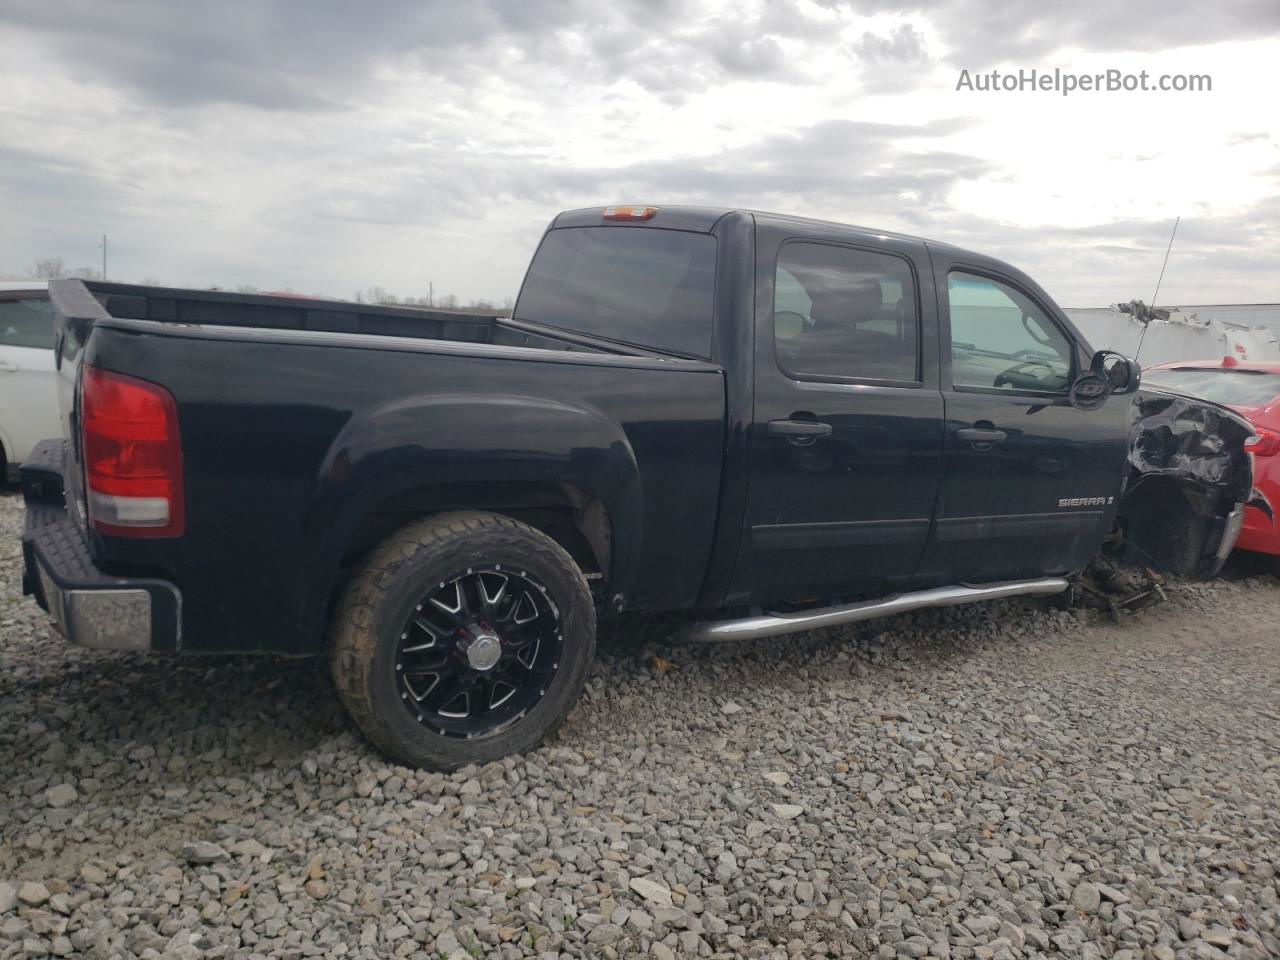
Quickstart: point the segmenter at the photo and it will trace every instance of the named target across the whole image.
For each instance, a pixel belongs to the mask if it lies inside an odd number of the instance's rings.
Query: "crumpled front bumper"
[[[113,576],[94,565],[86,533],[66,507],[63,479],[63,443],[55,440],[42,442],[20,469],[26,512],[22,544],[24,560],[23,593],[30,595],[49,613],[58,632],[75,645],[96,649],[177,651],[181,641],[181,593],[174,584],[158,579]]]

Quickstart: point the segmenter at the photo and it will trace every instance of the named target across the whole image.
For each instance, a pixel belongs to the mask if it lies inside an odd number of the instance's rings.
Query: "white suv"
[[[39,440],[60,436],[55,378],[53,323],[46,282],[41,281],[0,282],[0,482],[17,480],[18,467]]]

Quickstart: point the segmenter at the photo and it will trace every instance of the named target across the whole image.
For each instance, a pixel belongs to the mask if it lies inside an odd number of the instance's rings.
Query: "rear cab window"
[[[514,319],[688,357],[709,358],[711,353],[716,263],[716,238],[708,234],[653,228],[602,226],[557,228],[547,232],[532,261],[513,314]]]
[[[1226,367],[1213,368],[1189,366],[1148,370],[1143,373],[1143,382],[1229,406],[1254,407],[1266,406],[1280,396],[1280,374]]]
[[[24,297],[12,299],[0,299],[0,347],[17,347],[52,350],[54,346],[54,332],[51,303],[44,297]]]

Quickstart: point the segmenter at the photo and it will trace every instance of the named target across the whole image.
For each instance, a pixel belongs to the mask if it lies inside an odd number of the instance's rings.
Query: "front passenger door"
[[[946,417],[942,481],[932,538],[919,572],[923,583],[986,582],[1075,572],[1088,562],[1114,518],[1127,445],[1129,402],[1115,397],[1093,411],[1073,407],[1068,395],[1083,358],[1069,323],[1043,293],[1019,277],[1004,275],[989,268],[940,259],[935,261],[942,318],[942,389]]]

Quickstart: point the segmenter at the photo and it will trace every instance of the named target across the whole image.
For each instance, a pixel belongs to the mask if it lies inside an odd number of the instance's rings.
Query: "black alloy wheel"
[[[470,568],[439,584],[421,600],[401,630],[394,666],[403,704],[416,721],[440,735],[467,738],[488,735],[523,717],[543,697],[559,663],[563,644],[559,612],[546,588],[526,570],[506,569],[500,564]]]

